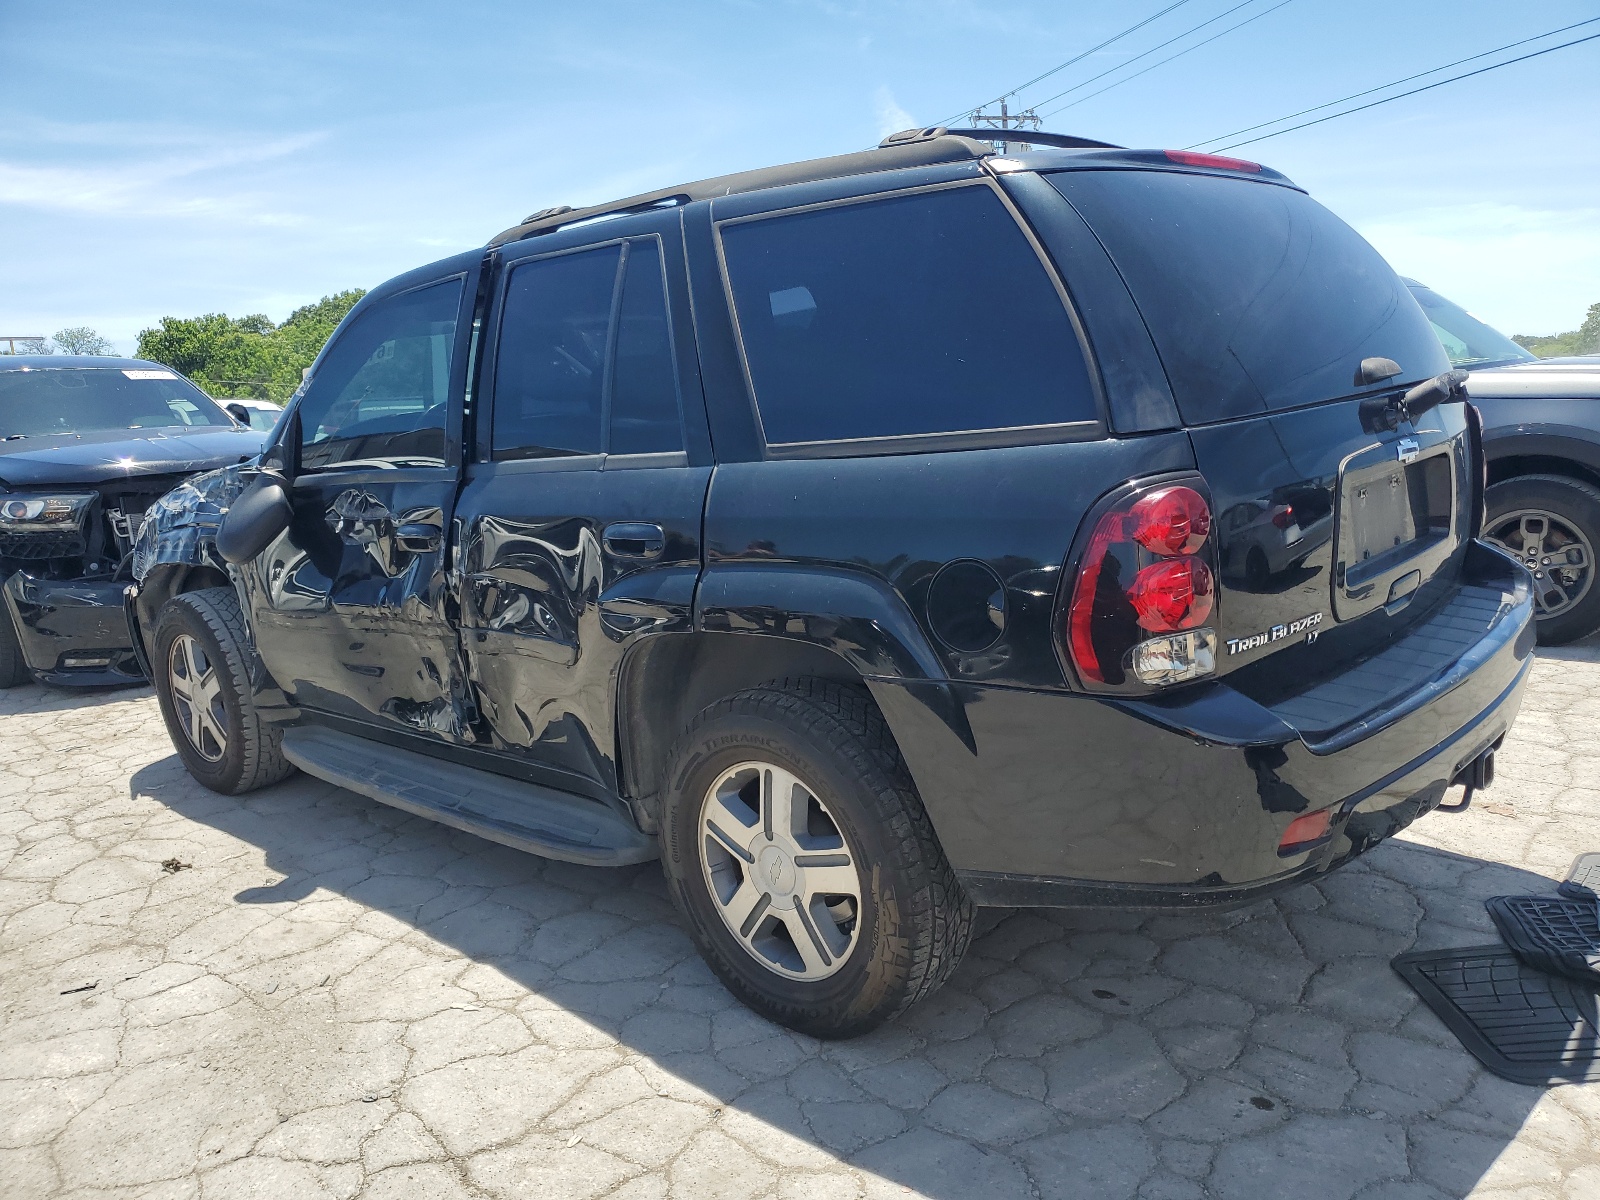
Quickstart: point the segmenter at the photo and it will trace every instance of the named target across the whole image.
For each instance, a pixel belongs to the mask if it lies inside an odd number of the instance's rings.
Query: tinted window
[[[675,366],[673,357],[659,244],[653,240],[630,243],[617,330],[616,358],[613,370],[608,453],[621,454],[674,451],[683,449]]]
[[[1013,218],[988,186],[968,186],[723,225],[721,234],[742,337],[766,439],[776,443],[940,433],[1062,423],[1096,418],[1088,374],[1073,327],[1046,270]]]
[[[0,372],[0,438],[132,429],[191,427],[232,428],[232,422],[210,398],[171,370],[150,365],[130,368],[46,368]]]
[[[495,372],[492,433],[494,458],[513,458],[601,452],[607,342],[621,247],[611,246],[524,263],[512,268],[506,289]]]
[[[462,292],[461,280],[453,280],[376,301],[338,334],[319,366],[299,406],[302,442],[301,463],[306,470],[372,460],[405,465],[443,465],[445,449],[445,417],[455,333]]]
[[[1422,380],[1449,367],[1426,319],[1391,268],[1359,235],[1307,195],[1287,187],[1222,177],[1155,171],[1070,171],[1047,176],[1095,230],[1121,272],[1150,328],[1185,420],[1197,423],[1309,404],[1357,392],[1354,378],[1362,358],[1381,355],[1401,364],[1403,381]]]

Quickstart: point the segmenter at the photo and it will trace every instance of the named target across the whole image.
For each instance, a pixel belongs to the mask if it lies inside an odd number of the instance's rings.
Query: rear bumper
[[[1241,904],[1325,873],[1391,835],[1438,805],[1462,768],[1503,739],[1520,706],[1534,651],[1532,588],[1520,566],[1486,548],[1475,546],[1467,561],[1474,585],[1499,594],[1463,651],[1408,694],[1336,732],[1303,737],[1281,706],[1269,710],[1221,681],[1187,690],[1161,703],[955,684],[870,681],[901,747],[947,855],[976,903],[998,905],[1188,907]],[[1296,816],[1334,807],[1329,838],[1284,857],[1278,844]]]
[[[56,685],[79,686],[125,685],[142,682],[145,676],[131,645],[124,609],[125,583],[107,580],[48,580],[18,570],[0,585],[0,603],[4,603],[16,629],[23,657],[31,673],[41,682]]]

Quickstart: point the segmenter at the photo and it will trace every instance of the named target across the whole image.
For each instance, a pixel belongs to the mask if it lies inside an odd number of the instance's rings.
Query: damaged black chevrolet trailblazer
[[[1324,874],[1431,811],[1483,787],[1519,704],[1533,653],[1531,579],[1521,564],[1482,543],[1483,457],[1475,415],[1416,301],[1370,245],[1281,174],[1243,160],[1031,134],[1035,152],[1005,156],[973,134],[934,129],[897,134],[875,150],[687,184],[583,209],[545,208],[476,249],[412,271],[370,292],[338,328],[256,466],[199,478],[143,527],[130,606],[173,742],[195,778],[221,793],[248,792],[299,768],[380,801],[539,855],[600,866],[660,858],[671,893],[706,960],[733,992],[768,1017],[822,1037],[866,1031],[939,986],[964,954],[976,904],[1176,908],[1243,903]]]
[[[185,378],[160,364],[135,359],[47,355],[0,357],[0,688],[33,680],[59,685],[104,685],[142,681],[122,612],[133,542],[149,505],[190,475],[248,459],[259,452],[264,435],[248,429]]]

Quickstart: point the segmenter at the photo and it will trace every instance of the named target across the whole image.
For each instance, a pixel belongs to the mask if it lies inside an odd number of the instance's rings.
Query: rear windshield
[[[232,420],[207,396],[173,371],[155,367],[99,368],[46,368],[0,372],[0,439],[130,429],[193,427],[232,428]]]
[[[1047,176],[1096,232],[1120,271],[1149,326],[1186,422],[1197,424],[1301,406],[1432,377],[1449,365],[1427,319],[1391,267],[1356,232],[1304,193],[1283,186],[1211,175],[1126,170],[1058,172]],[[1360,362],[1367,357],[1387,357],[1402,366],[1400,377],[1363,389],[1354,383]]]

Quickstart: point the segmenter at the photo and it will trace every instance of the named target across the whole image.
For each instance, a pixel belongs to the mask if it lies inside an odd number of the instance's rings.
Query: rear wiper
[[[25,434],[13,434],[0,438],[0,441],[22,440],[32,436]]]
[[[1466,399],[1465,383],[1469,375],[1466,370],[1452,369],[1415,386],[1400,396],[1362,401],[1360,408],[1360,417],[1364,431],[1371,433],[1394,431],[1401,423],[1415,424],[1419,418],[1444,401]]]

